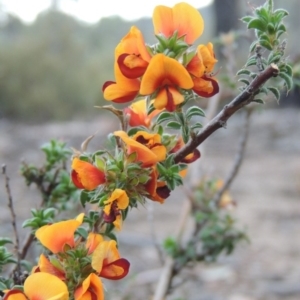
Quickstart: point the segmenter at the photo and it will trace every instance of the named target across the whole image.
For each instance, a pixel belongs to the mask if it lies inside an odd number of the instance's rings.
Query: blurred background
[[[51,0],[0,0],[0,163],[7,164],[20,225],[29,214],[30,207],[37,207],[38,200],[34,188],[27,188],[17,172],[21,159],[38,164],[44,157],[37,148],[54,137],[63,140],[71,147],[79,148],[82,141],[91,134],[98,132],[96,139],[91,142],[91,147],[97,149],[105,135],[116,128],[116,120],[93,106],[106,104],[101,92],[102,84],[108,80],[114,80],[113,73],[114,48],[134,24],[141,30],[147,43],[155,42],[151,18],[153,8],[159,4],[173,6],[178,1],[144,1]],[[182,276],[189,279],[168,299],[221,300],[300,299],[300,241],[299,237],[300,219],[300,142],[299,138],[300,118],[300,97],[299,88],[296,83],[288,95],[284,90],[279,104],[273,99],[267,99],[266,105],[253,113],[246,157],[239,176],[232,186],[231,193],[238,205],[233,212],[243,228],[247,228],[251,242],[240,246],[231,257],[223,257],[215,264],[198,266]],[[184,193],[179,188],[177,193],[162,205],[150,203],[147,207],[134,210],[120,235],[121,253],[132,262],[131,277],[116,287],[111,299],[150,299],[160,271],[160,264],[153,240],[153,231],[159,243],[175,231]],[[218,63],[218,77],[221,83],[221,105],[227,102],[238,92],[234,76],[236,72],[246,61],[251,38],[240,18],[265,1],[259,0],[185,1],[199,8],[205,21],[205,30],[197,43],[214,42]],[[202,172],[223,178],[230,167],[238,145],[237,137],[241,130],[241,116],[238,114],[229,120],[227,130],[220,130],[204,143],[205,150],[201,162]],[[299,39],[300,21],[300,2],[296,0],[274,0],[275,7],[287,9],[291,14],[286,18],[289,62],[299,65],[300,57]],[[1,177],[0,198],[0,235],[7,235],[11,230],[10,217],[6,208],[7,198]]]

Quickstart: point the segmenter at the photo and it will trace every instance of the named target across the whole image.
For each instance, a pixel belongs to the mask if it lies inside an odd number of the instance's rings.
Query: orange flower
[[[164,200],[170,196],[170,191],[169,189],[163,181],[158,181],[158,173],[155,167],[153,170],[150,174],[150,179],[145,186],[145,188],[149,195],[147,197],[152,200],[155,201],[162,203],[164,202]]]
[[[104,98],[109,101],[112,101],[116,103],[125,103],[133,100],[138,94],[140,86],[140,80],[136,79],[130,79],[123,75],[119,68],[118,64],[119,63],[115,62],[114,69],[115,74],[116,82],[112,81],[108,81],[103,84],[102,90],[104,93]]]
[[[132,26],[129,32],[121,41],[116,48],[115,54],[118,65],[121,72],[126,77],[131,79],[141,77],[144,73],[147,67],[151,57],[146,48],[144,40],[142,34],[139,29],[134,26]]]
[[[144,99],[133,103],[128,107],[124,109],[124,113],[129,116],[129,125],[133,127],[136,126],[144,126],[148,128],[150,127],[151,121],[161,110],[156,109],[148,115],[147,114],[147,105],[146,107],[147,102],[146,99]]]
[[[91,254],[99,244],[99,243],[103,241],[103,237],[99,234],[91,232],[88,235],[86,243],[86,247],[88,250],[88,254]]]
[[[155,34],[163,34],[166,38],[172,37],[176,30],[178,33],[178,38],[184,37],[184,40],[186,43],[191,45],[202,33],[204,28],[204,22],[202,17],[198,10],[186,3],[182,2],[177,4],[172,8],[166,6],[160,5],[155,7],[153,14],[153,20],[154,30]]]
[[[72,248],[75,246],[74,234],[77,228],[82,224],[84,215],[85,214],[81,213],[77,217],[76,219],[63,221],[48,225],[43,226],[37,230],[35,234],[37,239],[41,242],[42,245],[48,249],[53,253],[63,252],[66,245]]]
[[[138,155],[136,160],[142,162],[142,167],[147,167],[152,166],[158,162],[165,159],[166,154],[166,150],[164,146],[160,144],[160,136],[157,134],[150,134],[146,132],[142,131],[137,132],[133,137],[129,137],[126,132],[122,131],[115,131],[113,135],[120,137],[127,146],[127,153],[130,154],[135,152]]]
[[[215,78],[211,76],[214,66],[217,61],[215,58],[213,50],[213,43],[209,43],[206,45],[199,45],[197,48],[197,52],[196,54],[189,63],[186,68],[191,75],[194,83],[193,91],[199,95],[203,97],[210,97],[214,95],[219,92],[219,87],[217,82]]]
[[[117,229],[121,230],[121,225],[122,219],[121,215],[120,210],[125,209],[128,207],[129,203],[129,199],[125,191],[121,189],[115,189],[108,200],[104,201],[105,206],[103,210],[104,214],[103,219],[108,223],[113,223]]]
[[[194,84],[189,74],[185,68],[176,60],[172,58],[166,56],[162,54],[157,54],[152,58],[148,67],[143,77],[141,82],[140,93],[142,95],[150,95],[157,91],[157,94],[154,100],[154,108],[161,109],[165,108],[169,111],[174,111],[177,105],[181,104],[184,100],[184,96],[182,94],[178,89],[180,88],[185,89],[191,89]]]
[[[109,241],[104,241],[97,247],[93,253],[92,258],[92,265],[93,269],[97,272],[99,276],[109,279],[116,280],[120,279],[124,277],[128,274],[130,263],[125,259],[120,257],[117,247],[116,241],[111,240]]]
[[[24,293],[19,290],[11,290],[7,292],[4,298],[6,300],[58,300],[56,299],[63,300],[69,300],[69,294],[68,289],[65,283],[55,276],[47,273],[40,272],[32,274],[25,280],[24,285]]]
[[[58,267],[60,264],[57,260],[55,265],[51,263],[51,261],[43,254],[41,254],[39,260],[37,268],[34,271],[34,273],[38,272],[42,272],[49,273],[56,276],[57,277],[62,280],[65,281],[65,273],[63,269]],[[54,257],[53,259],[55,259]]]
[[[74,294],[75,300],[104,300],[104,294],[103,287],[102,283],[100,279],[96,274],[92,273],[82,282],[81,286],[76,289]]]
[[[100,170],[92,164],[88,162],[80,160],[79,158],[75,157],[72,162],[72,168],[71,177],[73,182],[76,187],[83,189],[89,190],[93,190],[101,184],[105,183],[106,179],[105,178],[105,174]]]

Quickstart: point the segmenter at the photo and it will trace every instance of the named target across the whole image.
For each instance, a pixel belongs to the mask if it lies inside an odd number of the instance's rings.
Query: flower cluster
[[[203,97],[211,97],[219,91],[218,84],[212,73],[214,66],[217,61],[214,56],[213,46],[210,42],[206,45],[199,45],[195,51],[189,48],[202,33],[204,28],[204,23],[202,17],[198,11],[186,3],[178,3],[172,8],[164,6],[157,6],[154,11],[153,16],[154,31],[158,41],[157,45],[149,46],[145,44],[142,34],[139,29],[134,26],[130,29],[128,34],[123,38],[116,48],[115,53],[115,61],[114,65],[115,81],[108,81],[103,85],[104,97],[107,101],[112,101],[116,103],[125,103],[131,101],[140,96],[146,96],[154,100],[153,106],[157,109],[165,109],[169,111],[175,111],[185,100],[185,93],[192,90],[197,94]]]
[[[193,43],[202,34],[204,26],[201,14],[187,3],[179,3],[172,8],[164,6],[157,6],[154,10],[153,17],[154,31],[158,41],[154,46],[146,45],[141,31],[133,26],[125,37],[121,39],[115,50],[114,70],[116,81],[106,81],[103,86],[104,98],[115,103],[126,103],[135,100],[131,105],[119,111],[112,107],[108,108],[120,119],[122,128],[112,133],[111,141],[114,147],[113,151],[98,151],[91,155],[84,153],[76,153],[72,165],[72,180],[77,187],[83,190],[83,205],[87,202],[94,203],[103,208],[103,220],[117,228],[120,229],[130,207],[135,207],[139,202],[144,204],[145,198],[162,203],[176,186],[182,184],[182,180],[186,173],[187,164],[192,162],[200,157],[200,152],[196,149],[190,153],[180,161],[175,162],[173,158],[175,153],[184,146],[200,126],[191,122],[192,116],[204,116],[203,112],[198,106],[193,106],[184,111],[184,107],[196,94],[206,98],[218,93],[218,84],[212,73],[216,61],[211,43],[193,48]],[[181,129],[181,134],[167,133],[161,124],[167,121],[166,128]]]
[[[7,300],[46,299],[44,300],[55,299],[65,300],[72,299],[76,300],[91,299],[95,299],[99,300],[104,299],[104,290],[100,277],[115,280],[121,279],[126,276],[129,270],[129,262],[125,259],[120,257],[115,240],[104,240],[103,236],[97,233],[89,232],[86,239],[75,235],[75,231],[82,225],[84,214],[80,214],[76,219],[63,221],[41,227],[36,232],[36,237],[40,242],[48,251],[49,255],[41,254],[37,266],[34,267],[31,275],[25,280],[24,287],[24,291],[13,289],[7,292],[4,299]]]
[[[204,26],[201,14],[187,3],[180,3],[171,8],[164,6],[156,6],[153,15],[154,31],[158,41],[154,46],[146,45],[139,29],[133,26],[116,47],[114,67],[115,81],[107,81],[103,86],[104,98],[115,103],[133,102],[128,107],[118,110],[110,106],[103,107],[114,113],[120,120],[121,128],[110,135],[107,149],[89,153],[85,152],[89,139],[85,142],[82,151],[75,151],[72,160],[71,178],[75,186],[81,190],[81,202],[84,207],[87,202],[92,204],[98,208],[89,216],[79,215],[76,219],[64,221],[40,227],[34,235],[47,250],[47,255],[42,254],[37,265],[24,283],[23,290],[13,289],[6,291],[5,300],[30,299],[72,299],[76,300],[91,299],[104,299],[103,285],[100,277],[114,280],[124,278],[129,270],[129,262],[119,255],[113,229],[120,230],[130,208],[145,203],[146,199],[163,203],[175,187],[182,184],[187,170],[187,165],[200,157],[200,153],[197,149],[193,150],[181,160],[176,160],[174,156],[197,132],[202,124],[191,121],[192,117],[204,117],[204,111],[197,106],[191,106],[190,102],[195,96],[210,97],[218,92],[218,84],[212,73],[216,61],[211,43],[193,48],[193,43],[202,34]],[[89,231],[82,227],[83,220],[90,226]],[[170,133],[165,131],[169,128],[174,130]]]

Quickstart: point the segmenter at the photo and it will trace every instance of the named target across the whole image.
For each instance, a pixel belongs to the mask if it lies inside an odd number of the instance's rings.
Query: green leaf
[[[80,201],[82,206],[85,207],[85,204],[90,201],[90,197],[88,192],[84,191],[81,191],[80,197]]]
[[[268,33],[272,35],[273,34],[275,33],[275,27],[272,23],[268,23],[267,28]]]
[[[262,46],[267,49],[271,51],[273,50],[273,46],[272,45],[269,41],[269,40],[262,38],[259,40],[259,42],[261,45]]]
[[[282,34],[286,32],[287,31],[281,30],[277,30],[276,33],[276,38],[279,39],[279,38]]]
[[[248,23],[247,28],[250,29],[257,29],[261,31],[265,31],[266,30],[267,22],[266,22],[261,19],[255,18],[253,19]]]
[[[182,112],[176,112],[175,115],[175,119],[183,126],[185,124],[185,120],[184,116]]]
[[[277,88],[273,87],[268,87],[267,89],[274,94],[275,97],[277,101],[278,102],[280,98],[280,92]]]
[[[242,17],[241,20],[241,21],[245,23],[248,23],[254,18],[250,16],[244,16],[246,17]]]
[[[245,66],[248,67],[249,66],[256,65],[256,60],[257,62],[256,56],[252,56],[249,58],[248,59]]]
[[[285,73],[279,73],[279,76],[284,80],[288,91],[292,89],[293,84],[292,77]]]
[[[203,126],[201,123],[198,122],[193,125],[191,127],[192,130],[196,129],[200,129],[204,127]]]
[[[147,115],[151,114],[155,109],[154,105],[152,104],[154,103],[151,103],[148,108],[147,113]]]
[[[289,15],[288,11],[284,9],[276,9],[274,12],[275,17],[277,22],[279,23],[282,19],[288,15]]]
[[[266,96],[268,93],[268,92],[267,88],[263,86],[263,88],[262,86],[259,90],[260,93],[264,93]]]
[[[78,228],[77,227],[76,233],[85,239],[87,239],[88,235],[88,233],[86,229],[82,227]]]
[[[256,40],[252,42],[249,48],[249,53],[251,53],[255,51],[256,45],[258,44],[258,40],[257,42]]]
[[[269,16],[270,18],[269,12],[265,9],[266,8],[262,6],[255,9],[256,16],[257,15],[259,17],[259,21],[260,20],[265,24],[269,22]],[[259,29],[258,27],[257,29]],[[261,28],[260,30],[262,30]]]
[[[158,117],[156,120],[156,124],[160,124],[164,122],[165,121],[172,120],[174,117],[172,113],[168,112],[162,112]]]
[[[238,81],[243,83],[247,85],[249,85],[250,84],[249,80],[248,80],[244,78],[240,78]]]
[[[271,63],[278,63],[280,60],[282,56],[281,54],[276,54],[272,52],[271,52],[269,56],[267,62],[269,66]]]
[[[255,102],[260,104],[264,104],[264,101],[261,99],[260,98],[252,100],[252,102]]]
[[[236,73],[237,76],[244,75],[249,75],[249,77],[251,73],[252,72],[247,69],[242,69],[240,70]]]
[[[193,107],[188,108],[186,112],[186,117],[189,121],[193,116],[198,116],[205,117],[205,113],[201,108],[196,106],[191,106]]]
[[[174,129],[176,130],[180,129],[182,125],[178,122],[174,121],[171,121],[167,123],[166,126],[168,128]]]
[[[285,73],[291,77],[293,76],[293,71],[292,67],[288,64],[286,64],[285,63],[284,68]],[[280,70],[281,72],[281,67]]]
[[[13,242],[10,238],[6,238],[2,237],[0,239],[0,246],[4,246],[6,244],[13,244]]]
[[[280,24],[277,29],[277,31],[281,31],[286,32],[286,28],[284,24]]]

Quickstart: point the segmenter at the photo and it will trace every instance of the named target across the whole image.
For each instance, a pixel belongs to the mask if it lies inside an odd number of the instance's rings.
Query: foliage
[[[89,137],[84,141],[80,150],[70,151],[63,142],[53,140],[41,147],[45,155],[44,165],[40,167],[22,163],[21,172],[27,185],[34,184],[40,192],[42,200],[40,209],[31,209],[32,217],[23,223],[23,227],[29,227],[31,231],[25,248],[20,252],[12,201],[7,176],[6,185],[16,238],[15,245],[17,256],[16,261],[5,245],[13,242],[6,238],[0,239],[0,272],[10,263],[16,264],[10,279],[1,278],[0,287],[5,290],[5,300],[22,299],[69,299],[73,300],[88,299],[104,300],[104,290],[101,278],[116,280],[124,278],[129,272],[130,262],[120,255],[116,232],[121,229],[131,209],[144,205],[149,200],[163,204],[177,186],[183,185],[188,166],[201,157],[198,146],[215,131],[224,126],[231,115],[251,103],[264,103],[258,96],[271,92],[279,99],[279,88],[283,85],[288,91],[292,85],[292,67],[287,63],[284,52],[286,42],[279,40],[286,30],[282,20],[288,13],[283,10],[274,10],[273,1],[268,0],[264,6],[254,9],[254,15],[243,18],[248,28],[255,30],[257,39],[249,49],[256,54],[249,57],[244,67],[238,73],[243,84],[240,94],[229,103],[204,127],[200,121],[206,115],[202,108],[189,104],[199,97],[209,98],[219,93],[219,83],[213,71],[216,61],[212,42],[198,45],[196,49],[191,47],[203,32],[204,22],[200,13],[186,2],[178,3],[174,7],[158,6],[154,9],[153,18],[154,31],[157,41],[154,45],[145,44],[142,32],[133,25],[115,48],[114,79],[105,82],[102,89],[105,100],[118,104],[133,103],[122,109],[116,109],[112,106],[100,107],[113,113],[120,120],[121,129],[108,134],[109,147],[91,153],[86,150],[93,136]],[[173,277],[186,267],[201,261],[215,261],[221,253],[231,254],[239,241],[247,240],[246,234],[236,226],[236,222],[229,210],[235,205],[227,190],[236,173],[236,167],[223,187],[222,180],[202,178],[192,190],[190,197],[191,207],[190,213],[195,228],[185,245],[173,238],[168,238],[163,246],[173,262],[162,298],[168,293]],[[47,253],[39,256],[38,262],[29,276],[22,273],[30,263],[23,260],[34,237]],[[71,219],[56,221],[59,213],[74,208],[79,199],[83,207],[91,203],[92,209],[86,214],[82,213]],[[268,59],[263,56],[262,47],[268,51]],[[274,77],[280,77],[281,81],[269,82]],[[71,157],[71,172],[66,168]],[[52,23],[60,15],[53,15]],[[53,53],[62,50],[54,47]],[[263,86],[268,81],[270,85]]]

